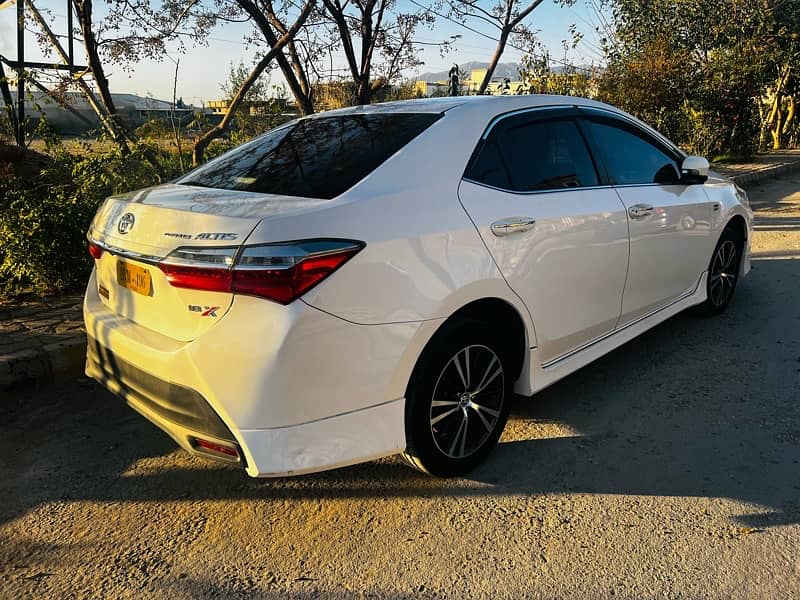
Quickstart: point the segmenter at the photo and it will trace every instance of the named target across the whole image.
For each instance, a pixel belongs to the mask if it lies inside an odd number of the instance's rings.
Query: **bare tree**
[[[70,83],[74,83],[78,88],[96,114],[100,122],[120,148],[123,154],[130,152],[128,142],[111,117],[86,80],[90,72],[77,74]],[[41,13],[31,0],[28,0],[28,9],[39,29],[38,36],[40,44],[46,52],[55,52],[64,63],[68,63],[69,59],[67,52]]]
[[[414,39],[417,28],[420,24],[432,25],[434,17],[430,11],[422,10],[410,13],[395,13],[396,0],[321,0],[338,33],[337,45],[344,54],[354,86],[353,100],[355,104],[368,104],[371,100],[373,92],[397,77],[403,69],[419,65],[417,54],[418,46]],[[378,66],[381,77],[373,80],[376,53],[384,60],[383,66]],[[440,46],[446,46],[447,42],[442,42]]]
[[[189,33],[184,28],[189,23],[194,23],[193,32],[208,30],[214,21],[201,12],[192,12],[199,4],[199,0],[164,0],[159,11],[151,9],[148,0],[113,0],[109,15],[101,19],[95,17],[93,0],[70,0],[77,19],[77,27],[89,69],[61,82],[63,88],[76,87],[97,115],[100,122],[124,155],[137,148],[158,173],[162,173],[160,163],[151,149],[141,145],[120,117],[111,93],[105,69],[109,62],[128,68],[144,55],[162,58],[166,55],[166,42]],[[64,63],[68,62],[68,54],[43,15],[34,5],[32,0],[28,0],[29,10],[38,28],[37,38],[45,53],[55,53]],[[147,22],[147,33],[143,35],[130,28],[136,21]],[[93,79],[93,86],[86,80]]]
[[[495,0],[493,4],[479,0],[443,0],[445,6],[448,10],[450,17],[464,23],[469,22],[489,24],[496,32],[499,37],[495,38],[497,43],[483,80],[477,89],[477,94],[484,94],[492,78],[494,72],[509,42],[515,37],[518,46],[529,46],[535,39],[534,33],[524,22],[542,2],[542,0],[525,1],[521,0]],[[571,4],[571,0],[561,0],[560,4],[564,5]]]
[[[271,43],[269,51],[258,61],[251,71],[249,76],[242,82],[239,88],[234,94],[230,101],[225,115],[220,123],[208,131],[195,142],[192,159],[194,165],[200,164],[203,160],[204,153],[211,141],[221,136],[230,124],[240,103],[244,100],[251,88],[269,65],[272,60],[282,55],[283,49],[287,46],[307,20],[315,4],[315,0],[307,0],[300,13],[293,23],[280,38]],[[250,0],[242,0],[246,3]]]
[[[256,29],[263,37],[270,49],[278,46],[279,37],[286,40],[273,55],[294,97],[300,113],[305,115],[314,113],[311,86],[308,79],[307,70],[303,68],[302,62],[299,57],[295,38],[300,28],[287,27],[285,22],[286,6],[277,8],[271,0],[235,0],[237,4],[252,21]],[[309,13],[304,17],[302,25],[304,25],[314,6],[314,2],[309,6]],[[289,32],[294,29],[293,33],[289,36]],[[256,41],[251,36],[250,41]]]
[[[129,133],[119,117],[110,90],[103,63],[99,54],[98,40],[95,34],[93,20],[93,0],[71,0],[77,16],[88,64],[104,107],[113,137],[121,147],[126,147],[125,142],[131,141]]]

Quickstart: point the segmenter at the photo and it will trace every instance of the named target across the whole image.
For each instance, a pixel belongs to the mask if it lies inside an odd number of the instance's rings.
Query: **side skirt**
[[[519,389],[515,391],[528,395],[540,391],[617,348],[666,320],[688,308],[700,304],[706,300],[706,285],[708,273],[704,272],[701,277],[697,287],[693,293],[641,320],[633,323],[607,337],[603,338],[575,353],[546,366],[542,366],[538,349],[534,348],[529,351],[529,375],[532,386],[530,392]]]

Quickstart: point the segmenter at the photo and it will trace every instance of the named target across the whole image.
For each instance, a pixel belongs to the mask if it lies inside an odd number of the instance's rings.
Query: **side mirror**
[[[707,182],[708,177],[709,167],[709,163],[706,158],[695,156],[687,156],[684,160],[681,166],[681,182],[687,185],[700,184]]]

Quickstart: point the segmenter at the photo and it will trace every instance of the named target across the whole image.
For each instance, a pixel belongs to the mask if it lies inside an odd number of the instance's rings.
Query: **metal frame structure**
[[[17,8],[17,60],[12,61],[0,54],[0,90],[15,133],[16,141],[19,146],[23,146],[25,142],[25,69],[34,69],[68,71],[72,73],[79,72],[89,72],[89,68],[85,66],[75,66],[74,61],[73,9],[71,0],[66,0],[67,8],[67,20],[68,60],[66,64],[60,63],[48,63],[25,60],[25,0],[16,0]],[[4,62],[10,68],[16,70],[17,76],[17,93],[16,112],[13,100],[3,66]],[[0,9],[5,8],[13,4],[14,0],[0,0]],[[36,87],[40,89],[44,86],[33,80]]]

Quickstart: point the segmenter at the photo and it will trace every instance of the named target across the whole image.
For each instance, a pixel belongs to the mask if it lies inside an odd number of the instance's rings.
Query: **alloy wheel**
[[[712,304],[717,307],[724,305],[733,292],[736,282],[738,266],[736,244],[731,240],[725,240],[718,248],[711,265],[710,279],[709,298]]]
[[[430,411],[430,426],[433,439],[439,451],[451,458],[460,459],[468,456],[479,450],[497,427],[503,407],[505,384],[502,362],[493,350],[483,345],[470,345],[459,350],[445,365],[434,387]]]

